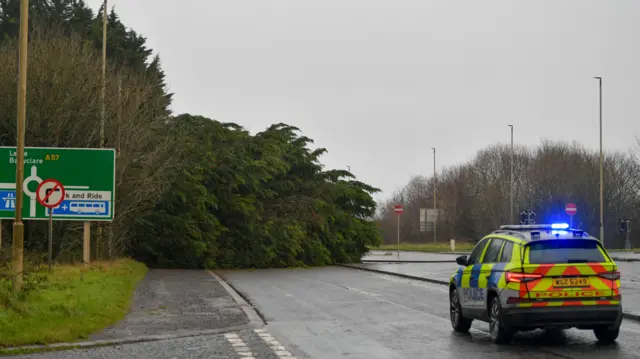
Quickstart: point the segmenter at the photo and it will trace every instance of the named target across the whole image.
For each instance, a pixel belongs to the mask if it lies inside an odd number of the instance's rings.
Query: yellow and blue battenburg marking
[[[459,267],[450,280],[459,288],[465,289],[465,295],[477,293],[484,294],[483,290],[473,291],[473,289],[495,288],[500,291],[507,304],[526,307],[620,305],[620,274],[616,265],[602,248],[599,248],[607,262],[599,263],[570,263],[548,264],[532,264],[522,260],[523,253],[520,245],[526,243],[520,239],[502,238],[514,242],[513,250],[510,262],[486,264],[480,263],[464,267]],[[484,300],[474,297],[469,300]],[[484,253],[478,257],[483,258]]]

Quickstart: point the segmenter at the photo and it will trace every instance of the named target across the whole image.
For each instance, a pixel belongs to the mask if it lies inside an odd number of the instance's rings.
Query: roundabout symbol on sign
[[[37,201],[42,205],[47,208],[51,209],[56,207],[60,205],[65,198],[65,190],[62,184],[58,181],[54,179],[48,179],[41,182],[37,188],[36,193]]]

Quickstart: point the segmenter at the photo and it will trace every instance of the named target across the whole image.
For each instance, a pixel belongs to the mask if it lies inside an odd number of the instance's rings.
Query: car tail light
[[[618,280],[622,277],[621,276],[619,271],[614,271],[612,272],[601,273],[597,275],[599,276],[610,280]]]
[[[542,275],[538,274],[523,273],[513,272],[507,272],[506,275],[506,281],[509,282],[514,282],[519,283],[532,281],[533,280],[542,278]]]

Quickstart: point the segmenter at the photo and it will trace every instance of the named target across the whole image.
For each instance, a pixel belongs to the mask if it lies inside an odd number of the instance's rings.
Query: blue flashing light
[[[554,223],[551,225],[552,229],[567,229],[569,228],[569,224],[565,223]]]

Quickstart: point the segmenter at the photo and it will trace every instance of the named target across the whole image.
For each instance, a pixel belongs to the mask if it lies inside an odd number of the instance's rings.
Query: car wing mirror
[[[467,256],[465,255],[464,255],[456,258],[456,263],[459,265],[463,266],[467,266],[468,264]]]

